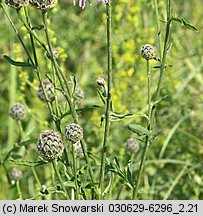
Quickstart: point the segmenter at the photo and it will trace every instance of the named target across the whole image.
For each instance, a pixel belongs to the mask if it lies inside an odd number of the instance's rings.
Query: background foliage
[[[180,171],[184,169],[184,173],[174,187],[169,199],[203,199],[203,112],[203,54],[202,50],[203,44],[202,37],[203,25],[202,20],[203,14],[201,0],[180,1],[173,1],[173,12],[198,27],[199,32],[195,33],[182,28],[177,24],[173,25],[170,38],[173,45],[166,63],[172,66],[167,69],[161,94],[167,97],[160,103],[157,115],[158,124],[156,129],[157,137],[150,149],[140,196],[141,199],[162,199],[175,181]],[[62,1],[49,14],[49,20],[51,28],[52,41],[59,52],[59,59],[65,73],[66,77],[75,76],[79,85],[84,93],[84,97],[77,106],[82,107],[86,105],[97,105],[101,107],[81,114],[80,117],[85,134],[85,138],[90,152],[95,155],[100,156],[102,145],[103,129],[100,125],[100,120],[103,113],[103,106],[98,96],[96,80],[100,75],[105,77],[106,65],[106,28],[105,7],[101,5],[91,7],[87,6],[85,10],[73,6],[70,2]],[[146,111],[147,78],[145,65],[140,56],[140,47],[147,43],[157,46],[155,15],[153,1],[139,0],[135,1],[121,0],[114,0],[112,10],[113,75],[113,104],[115,112],[139,114]],[[38,84],[37,78],[30,69],[18,68],[11,66],[0,57],[0,154],[0,161],[18,139],[18,131],[16,123],[9,117],[8,112],[10,106],[17,101],[25,104],[29,114],[23,122],[24,140],[38,138],[40,132],[48,128],[55,128],[50,121],[46,104],[42,103],[37,96],[36,91]],[[111,126],[110,141],[108,152],[108,160],[112,162],[116,156],[122,166],[126,167],[131,155],[125,148],[125,141],[135,135],[126,128],[129,123],[141,123],[145,120],[135,114],[135,117],[113,122]],[[4,14],[0,11],[0,53],[9,55],[18,60],[27,59]],[[21,166],[17,166],[23,170],[22,188],[25,198],[33,197],[39,189],[33,177],[32,168]],[[8,182],[4,168],[0,165],[0,186],[1,190],[0,199],[16,199],[17,195],[14,187]],[[130,192],[124,184],[122,192],[118,197],[119,190],[118,185],[122,184],[122,180],[116,179],[108,197],[114,199],[130,199]],[[36,161],[39,156],[35,149],[35,143],[31,143],[27,148],[21,148],[16,154],[25,160]],[[52,174],[49,165],[35,168],[40,177],[40,181],[47,186],[51,185],[49,178]],[[24,35],[24,41],[28,44],[28,37],[14,9],[7,8],[13,20]],[[38,46],[38,51],[41,55],[40,62],[44,78],[51,68],[44,58],[45,52]],[[29,8],[32,21],[38,26],[42,22],[39,15],[39,11]],[[152,74],[154,91],[159,73],[159,69],[153,69]],[[165,7],[164,0],[159,0],[159,6],[163,21],[165,17]],[[162,160],[158,160],[161,148],[165,142],[167,147]],[[71,123],[71,118],[67,116],[61,124]],[[8,162],[6,166],[8,170],[13,167],[14,163]],[[45,38],[43,33],[39,32],[41,39]],[[157,65],[157,61],[153,61],[153,66]],[[139,153],[137,158],[139,162]]]

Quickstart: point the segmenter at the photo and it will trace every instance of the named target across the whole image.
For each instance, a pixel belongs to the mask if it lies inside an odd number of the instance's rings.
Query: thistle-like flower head
[[[26,110],[23,104],[17,103],[15,104],[11,107],[9,111],[9,115],[14,119],[18,121],[22,120],[22,118],[23,120],[26,114]]]
[[[18,10],[20,9],[28,3],[28,0],[5,0],[5,4],[7,4],[9,6]]]
[[[67,139],[69,141],[73,143],[75,143],[81,140],[82,138],[83,140],[83,130],[81,126],[77,124],[73,123],[68,125],[65,128],[65,136]]]
[[[60,134],[58,132],[51,130],[46,130],[40,134],[40,137],[37,142],[37,149],[39,153],[40,153],[42,157],[48,160],[52,160],[57,158],[62,155],[64,149],[64,145]]]
[[[140,51],[142,58],[146,59],[147,61],[152,59],[156,59],[155,49],[152,45],[148,44],[147,44],[143,46]]]
[[[126,142],[125,145],[127,150],[131,152],[132,153],[137,153],[139,151],[140,147],[138,140],[133,138],[129,138]]]
[[[56,2],[56,0],[29,0],[30,5],[40,10],[45,11],[46,11],[54,7]]]

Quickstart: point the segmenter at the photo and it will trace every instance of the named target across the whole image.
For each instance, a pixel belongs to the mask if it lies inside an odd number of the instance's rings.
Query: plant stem
[[[21,190],[19,181],[16,181],[16,187],[20,201],[21,200],[23,199]]]
[[[154,0],[155,9],[156,15],[157,29],[157,36],[159,49],[159,53],[161,56],[162,52],[162,45],[161,34],[161,30],[159,18],[159,10],[157,0]]]
[[[9,15],[3,5],[2,3],[1,6],[4,12],[12,27],[15,33],[20,41],[20,42],[23,47],[23,48],[25,51],[29,59],[34,66],[34,63],[30,55],[28,50],[25,45],[22,38],[21,37],[18,31]]]
[[[56,175],[57,176],[63,191],[64,191],[64,194],[67,199],[69,196],[69,195],[64,185],[59,171],[58,168],[56,159],[52,161],[52,164],[54,168]]]
[[[106,103],[105,118],[105,124],[104,135],[102,152],[102,156],[100,172],[100,199],[103,199],[104,184],[105,166],[106,157],[108,140],[109,139],[110,123],[110,116],[112,99],[111,98],[111,94],[112,76],[112,53],[111,34],[111,7],[107,6],[106,7],[107,28],[107,46],[108,64],[108,76],[107,95]]]
[[[72,100],[70,90],[66,79],[61,71],[59,66],[53,54],[53,49],[49,34],[47,24],[47,12],[42,12],[42,13],[44,28],[45,33],[47,42],[51,56],[51,60],[58,79],[60,83],[61,87],[63,91],[64,96],[66,99],[69,105],[70,110],[74,123],[79,124],[78,116],[75,109],[74,104]],[[93,182],[94,182],[94,177],[89,159],[87,152],[87,148],[84,140],[85,139],[81,140],[81,144],[85,160],[87,164],[90,177]]]
[[[160,74],[157,88],[154,99],[156,102],[159,99],[160,95],[161,86],[163,78],[163,77],[165,70],[166,57],[167,53],[167,48],[169,36],[170,31],[171,17],[170,13],[171,9],[170,6],[171,8],[170,0],[167,0],[167,20],[165,36],[164,43],[163,53],[161,59],[161,63]]]
[[[72,145],[72,151],[73,165],[73,169],[75,181],[75,190],[76,188],[75,198],[77,201],[79,193],[78,189],[78,185],[77,182],[78,184],[77,175],[77,170],[76,159],[75,152],[75,148],[74,144],[70,144]]]
[[[146,160],[148,149],[150,145],[150,136],[149,134],[146,138],[145,144],[144,147],[141,158],[140,167],[139,167],[137,179],[136,184],[133,190],[132,197],[132,199],[137,199],[138,192],[141,181],[142,173],[143,175],[144,165]],[[148,97],[147,101],[148,105],[148,123],[147,128],[150,132],[151,128],[151,112],[152,108],[151,103],[151,76],[149,60],[147,60],[147,69],[148,87]]]

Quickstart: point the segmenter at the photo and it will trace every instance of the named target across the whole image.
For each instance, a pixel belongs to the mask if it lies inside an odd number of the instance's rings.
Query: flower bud
[[[69,141],[73,143],[75,143],[81,140],[82,138],[83,140],[83,130],[81,126],[77,124],[73,123],[68,125],[65,128],[65,136],[67,139]]]
[[[23,120],[26,114],[26,110],[24,106],[25,105],[19,104],[21,103],[17,103],[15,104],[11,107],[9,111],[9,115],[14,119],[18,121],[22,120],[22,118]]]
[[[40,137],[37,142],[37,149],[39,153],[40,153],[42,157],[48,160],[52,160],[57,158],[62,155],[64,149],[64,145],[60,134],[58,132],[51,130],[46,130],[40,134]]]
[[[151,45],[147,44],[143,46],[140,51],[141,53],[142,58],[146,59],[147,60],[156,59],[155,50],[155,48]]]
[[[49,10],[49,9],[53,8],[56,2],[56,0],[29,0],[30,5],[40,10],[45,11]]]
[[[129,138],[126,142],[125,145],[127,150],[131,152],[132,153],[137,153],[139,151],[140,147],[138,140],[133,138]]]
[[[18,10],[20,9],[28,3],[28,0],[5,0],[5,4],[7,4],[9,6]]]
[[[16,168],[12,168],[9,173],[10,179],[14,181],[19,181],[22,177],[22,171]]]

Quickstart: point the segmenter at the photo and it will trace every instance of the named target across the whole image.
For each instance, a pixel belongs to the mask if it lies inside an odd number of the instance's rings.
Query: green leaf
[[[15,61],[8,56],[7,55],[3,55],[3,57],[6,61],[12,65],[19,67],[24,67],[35,68],[35,66],[31,64],[30,64],[27,62],[19,62]]]
[[[41,160],[35,162],[29,161],[18,160],[10,159],[12,160],[8,160],[10,161],[8,162],[15,163],[15,165],[19,165],[24,166],[33,167],[43,165],[50,162]]]
[[[182,26],[191,30],[198,32],[198,30],[194,25],[187,23],[187,21],[182,18],[176,16],[171,18],[173,19],[171,20],[181,23]]]
[[[171,44],[168,44],[166,51],[168,52],[172,49],[173,43],[169,43]]]
[[[111,117],[118,119],[124,119],[129,117],[133,117],[135,115],[133,113],[129,113],[123,114],[115,113],[115,112],[111,114]]]
[[[139,135],[145,135],[150,136],[150,131],[143,127],[143,126],[136,124],[129,124],[128,128],[130,128],[128,129],[135,133]]]

